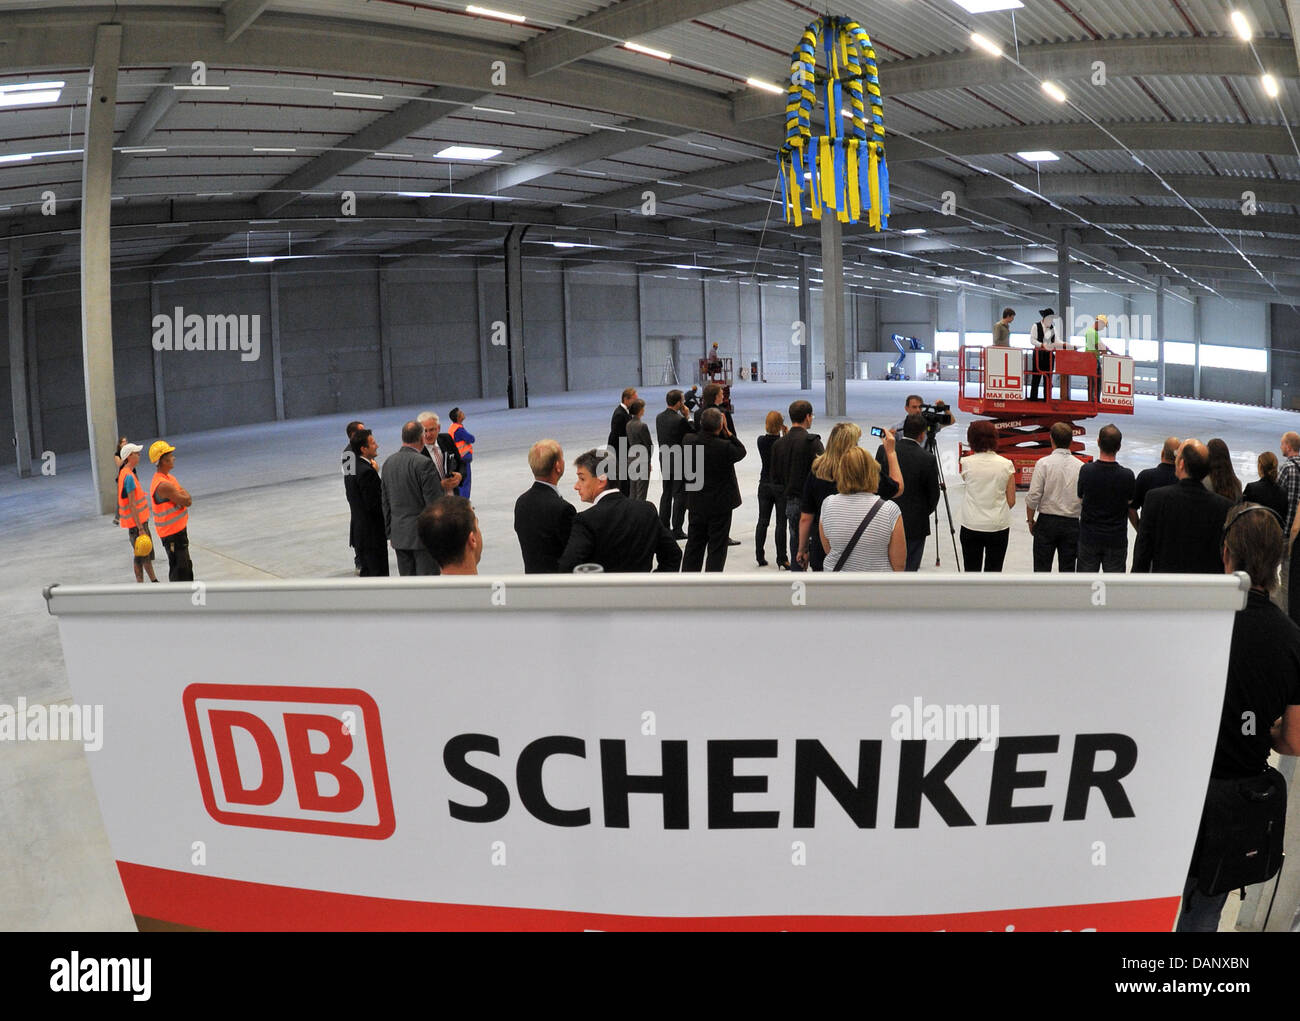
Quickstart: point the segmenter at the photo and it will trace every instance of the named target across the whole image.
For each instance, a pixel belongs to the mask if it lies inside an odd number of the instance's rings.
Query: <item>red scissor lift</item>
[[[1076,437],[1086,434],[1078,422],[1102,415],[1130,415],[1134,413],[1133,360],[1124,356],[1076,351],[1053,351],[1050,372],[1034,373],[1031,352],[1009,347],[961,348],[958,406],[962,411],[992,419],[999,438],[997,452],[1011,460],[1016,468],[1017,488],[1027,489],[1037,461],[1051,452],[1050,429],[1055,422],[1069,422]],[[1071,380],[1083,376],[1089,399],[1077,400],[1071,392]],[[1029,386],[1036,374],[1041,379],[1040,394],[1046,391],[1046,400],[1028,401]],[[1070,448],[1081,460],[1092,460],[1082,453],[1083,444],[1075,441]],[[963,443],[959,448],[959,457],[970,452]]]

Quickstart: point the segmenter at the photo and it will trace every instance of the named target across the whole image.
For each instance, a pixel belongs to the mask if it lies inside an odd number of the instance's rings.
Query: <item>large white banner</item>
[[[104,707],[103,748],[86,754],[130,904],[144,926],[160,922],[210,928],[586,928],[1169,929],[1195,838],[1221,707],[1233,613],[1245,600],[1238,579],[1206,577],[690,579],[670,576],[535,577],[52,590],[75,701]]]

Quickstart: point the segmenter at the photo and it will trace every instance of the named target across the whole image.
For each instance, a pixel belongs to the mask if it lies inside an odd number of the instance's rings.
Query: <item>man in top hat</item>
[[[1033,356],[1029,401],[1047,400],[1051,390],[1050,375],[1052,368],[1053,352],[1058,349],[1054,323],[1055,313],[1051,307],[1039,310],[1040,320],[1031,328],[1030,337],[1033,347]],[[1040,384],[1043,390],[1043,397],[1039,397]]]

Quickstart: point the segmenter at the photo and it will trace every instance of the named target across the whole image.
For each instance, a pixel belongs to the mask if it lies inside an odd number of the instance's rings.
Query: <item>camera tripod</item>
[[[937,428],[932,427],[928,430],[924,448],[935,460],[944,507],[947,515],[957,571],[961,573],[961,561],[958,553],[956,531],[953,525],[945,478],[941,460],[937,447]],[[936,567],[941,567],[941,543],[939,529],[939,513],[937,504],[934,513],[935,524],[934,533],[936,544]]]

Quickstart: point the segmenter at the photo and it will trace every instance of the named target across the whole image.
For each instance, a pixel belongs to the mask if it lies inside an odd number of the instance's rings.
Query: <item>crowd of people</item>
[[[1135,473],[1117,461],[1124,437],[1112,423],[1098,431],[1098,458],[1086,464],[1075,457],[1073,427],[1063,421],[1050,429],[1052,451],[1036,463],[1025,502],[1035,572],[1125,572],[1130,528],[1135,531],[1133,573],[1246,573],[1251,582],[1247,605],[1235,618],[1219,736],[1202,823],[1186,881],[1179,930],[1214,930],[1234,880],[1230,835],[1242,831],[1241,804],[1263,804],[1281,781],[1267,765],[1270,751],[1300,755],[1300,566],[1293,563],[1300,516],[1300,433],[1283,434],[1278,455],[1267,451],[1257,458],[1257,479],[1242,485],[1225,441],[1168,438],[1157,465]],[[574,489],[589,509],[581,513],[558,490],[567,468],[563,447],[551,438],[534,443],[526,456],[533,482],[514,504],[514,526],[526,573],[723,571],[735,509],[743,503],[735,466],[748,455],[718,385],[710,384],[700,393],[670,390],[655,422],[662,487],[657,507],[649,498],[651,442],[644,401],[629,387],[613,412],[607,445],[580,453],[573,461]],[[767,532],[773,527],[777,568],[792,571],[918,571],[942,489],[934,436],[954,419],[946,407],[910,394],[898,427],[870,430],[880,441],[874,456],[862,444],[863,430],[852,422],[836,423],[822,444],[808,400],[768,412],[760,437],[755,561],[766,567]],[[401,446],[379,466],[379,440],[360,420],[348,423],[342,466],[355,568],[361,576],[388,576],[391,545],[401,575],[476,575],[485,541],[468,492],[474,441],[462,410],[453,408],[446,434],[436,413],[426,411],[401,427]],[[168,555],[170,582],[194,580],[186,533],[192,497],[173,475],[176,447],[160,439],[147,452],[156,467],[147,489],[136,473],[143,447],[121,438],[115,455],[118,525],[129,532],[136,581],[155,581],[151,522]],[[961,548],[966,571],[998,572],[1004,564],[1017,494],[1015,467],[1000,454],[993,424],[979,419],[969,426],[962,466]],[[1262,720],[1260,728],[1241,726],[1245,718]]]

